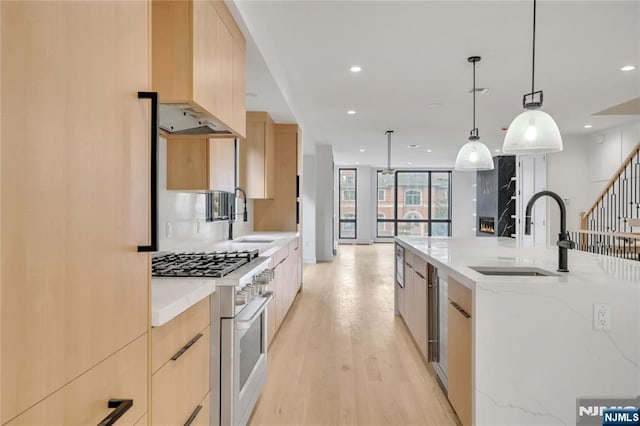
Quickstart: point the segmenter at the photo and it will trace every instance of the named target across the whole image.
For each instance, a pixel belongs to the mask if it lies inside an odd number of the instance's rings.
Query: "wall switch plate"
[[[169,222],[167,222],[166,225],[166,238],[168,239],[172,238],[172,224]]]
[[[611,328],[612,317],[610,304],[593,304],[593,330],[610,330]]]

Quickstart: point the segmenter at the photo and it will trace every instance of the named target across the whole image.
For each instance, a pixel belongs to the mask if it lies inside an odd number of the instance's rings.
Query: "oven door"
[[[266,377],[267,355],[267,307],[274,295],[270,292],[253,299],[234,319],[222,319],[221,324],[222,329],[221,338],[221,425],[245,425],[248,421],[257,400],[262,390]]]

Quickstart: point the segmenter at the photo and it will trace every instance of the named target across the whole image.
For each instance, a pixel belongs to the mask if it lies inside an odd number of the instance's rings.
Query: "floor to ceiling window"
[[[392,175],[386,175],[378,170],[377,179],[377,238],[384,238],[396,235],[437,236],[451,236],[451,171],[397,171]]]
[[[357,170],[353,168],[341,168],[339,171],[339,239],[355,239],[357,236],[356,230],[357,222],[357,210],[356,206],[357,200]]]

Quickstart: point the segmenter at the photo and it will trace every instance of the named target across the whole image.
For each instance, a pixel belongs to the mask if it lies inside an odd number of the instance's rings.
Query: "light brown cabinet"
[[[153,424],[184,424],[196,410],[199,421],[208,416],[209,403],[206,404],[206,411],[202,412],[204,408],[198,409],[205,395],[209,395],[210,387],[210,343],[211,327],[210,298],[207,297],[162,326],[152,328],[151,355],[152,374],[151,401],[151,419]]]
[[[245,189],[248,198],[264,199],[273,198],[275,190],[275,125],[266,112],[246,112],[246,139],[241,142],[239,149],[239,185]]]
[[[275,124],[275,170],[273,199],[258,199],[254,201],[254,210],[261,213],[254,216],[254,231],[297,231],[299,220],[302,214],[298,200],[299,195],[296,190],[301,188],[301,182],[298,182],[298,177],[301,173],[299,166],[299,160],[301,156],[301,139],[299,126],[295,125]]]
[[[471,290],[451,277],[448,277],[448,286],[447,326],[448,332],[448,397],[463,426],[470,426],[472,421],[472,315]]]
[[[246,41],[222,0],[188,0],[182,1],[152,0],[152,31],[153,89],[160,93],[162,103],[171,104],[183,104],[199,112],[203,112],[223,128],[240,137],[245,136],[245,86],[246,72],[245,67]]]
[[[124,425],[136,423],[147,411],[148,387],[147,335],[145,334],[57,391],[9,422],[7,426],[57,425],[73,426],[96,425],[114,410],[108,407],[108,401],[112,398],[133,400],[133,405],[118,422]]]
[[[167,189],[172,190],[201,191],[217,190],[230,192],[234,192],[235,184],[235,139],[183,138],[167,138]]]
[[[274,292],[274,297],[268,309],[268,341],[270,345],[278,330],[296,298],[301,286],[301,275],[296,271],[301,270],[300,239],[299,237],[286,246],[282,248],[272,256],[270,267],[274,268],[275,276],[270,285],[270,291]]]
[[[1,246],[2,315],[1,346],[1,422],[37,424],[95,424],[109,413],[108,398],[135,399],[134,407],[125,414],[131,424],[143,416],[147,406],[147,341],[149,302],[149,254],[137,252],[137,246],[149,243],[150,101],[137,99],[137,92],[150,89],[149,5],[145,2],[0,2],[2,42],[2,135]]]

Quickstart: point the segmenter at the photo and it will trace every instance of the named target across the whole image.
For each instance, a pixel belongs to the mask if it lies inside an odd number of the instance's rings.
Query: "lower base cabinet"
[[[6,424],[16,426],[55,425],[76,426],[97,425],[115,409],[108,408],[109,399],[132,399],[133,404],[118,421],[117,425],[134,425],[147,413],[148,385],[148,334],[141,336],[42,401]]]
[[[472,388],[471,384],[472,374],[472,327],[471,290],[449,276],[448,283],[447,326],[448,330],[448,397],[463,426],[470,426],[472,422]]]

